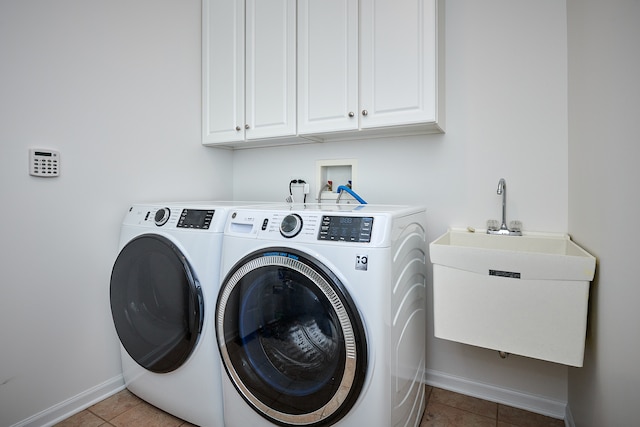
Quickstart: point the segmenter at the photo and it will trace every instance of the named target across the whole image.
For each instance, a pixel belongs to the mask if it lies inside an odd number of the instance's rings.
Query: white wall
[[[569,90],[569,216],[570,232],[598,258],[597,279],[592,287],[585,363],[583,369],[569,369],[569,402],[575,425],[583,427],[638,425],[637,407],[640,402],[640,336],[638,332],[640,291],[637,263],[637,243],[640,237],[637,225],[640,214],[640,194],[637,187],[640,182],[638,131],[637,125],[640,114],[640,57],[638,47],[640,36],[640,1],[618,0],[604,3],[596,0],[568,0]]]
[[[10,426],[95,388],[116,386],[121,373],[118,342],[112,324],[109,303],[109,276],[117,251],[119,224],[129,204],[136,201],[231,198],[231,153],[200,146],[200,0],[79,1],[11,0],[0,2],[0,232],[3,248],[0,260],[0,426]],[[43,147],[61,150],[61,177],[45,179],[28,176],[28,147]]]
[[[288,193],[287,183],[293,178],[302,178],[312,183],[311,198],[317,194],[319,184],[315,182],[315,161],[321,159],[354,158],[358,160],[358,178],[353,187],[368,203],[409,203],[426,205],[429,213],[429,239],[433,240],[450,226],[485,228],[487,219],[501,217],[500,197],[496,193],[498,179],[505,177],[508,188],[507,219],[521,219],[526,230],[567,232],[568,167],[567,106],[567,20],[565,3],[552,0],[536,1],[493,0],[480,2],[467,0],[446,2],[446,71],[447,133],[439,135],[331,143],[237,151],[233,154],[234,194],[235,199],[283,200]],[[567,398],[567,367],[515,356],[502,361],[495,352],[435,339],[429,324],[427,367],[432,375],[460,379],[458,386],[467,380],[564,404]],[[461,390],[474,394],[473,389]]]

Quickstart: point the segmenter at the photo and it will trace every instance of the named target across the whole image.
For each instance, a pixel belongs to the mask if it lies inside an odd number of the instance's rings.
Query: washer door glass
[[[170,372],[181,366],[196,346],[202,326],[203,316],[203,303],[201,289],[189,263],[179,249],[167,238],[157,235],[142,235],[129,242],[121,251],[114,265],[111,278],[110,293],[112,315],[117,333],[124,348],[137,363],[148,370],[158,373]]]
[[[229,273],[223,283],[217,305],[216,328],[219,346],[224,365],[231,380],[240,394],[262,416],[281,425],[308,425],[332,423],[344,416],[356,401],[364,382],[367,366],[367,352],[365,334],[361,319],[352,301],[337,277],[323,265],[299,252],[283,248],[269,248],[252,254],[240,261]]]

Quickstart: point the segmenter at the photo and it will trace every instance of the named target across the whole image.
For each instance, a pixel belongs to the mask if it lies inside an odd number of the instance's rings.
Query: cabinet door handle
[[[245,124],[245,129],[250,129],[250,126],[247,124]]]
[[[368,114],[368,112],[366,109],[362,111],[362,115],[365,116],[369,115]]]
[[[354,111],[353,113],[352,111],[348,113],[348,115],[351,119],[352,118],[355,116]]]
[[[240,131],[241,129],[241,127],[240,126],[236,126],[235,129],[236,131]]]

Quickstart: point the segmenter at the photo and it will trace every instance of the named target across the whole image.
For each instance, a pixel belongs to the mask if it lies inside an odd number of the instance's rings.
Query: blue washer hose
[[[367,202],[363,199],[356,193],[350,188],[344,185],[340,185],[337,189],[337,193],[339,194],[343,191],[345,191],[355,198],[360,204],[367,204]]]

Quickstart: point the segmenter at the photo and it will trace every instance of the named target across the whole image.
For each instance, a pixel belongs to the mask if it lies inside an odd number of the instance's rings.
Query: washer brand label
[[[272,252],[267,252],[263,254],[264,257],[271,256],[278,256],[290,258],[296,260],[300,259],[299,258],[298,256],[288,253],[284,252],[279,252],[276,251]]]
[[[356,259],[355,268],[356,270],[367,271],[368,265],[368,255],[364,254],[365,255],[356,255]]]

